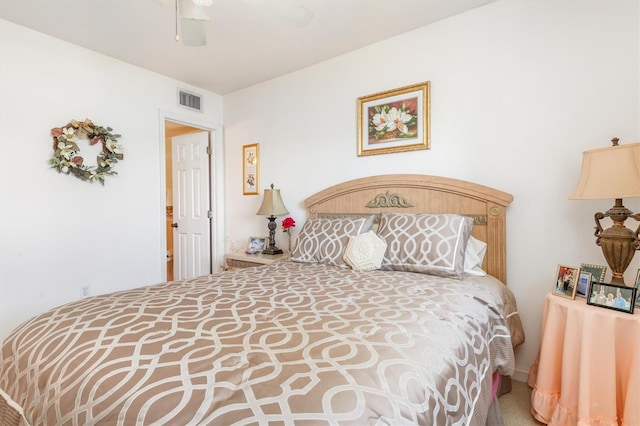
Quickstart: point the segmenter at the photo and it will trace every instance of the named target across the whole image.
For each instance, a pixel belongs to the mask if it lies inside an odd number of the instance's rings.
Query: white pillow
[[[477,239],[470,235],[465,251],[464,270],[465,274],[476,276],[487,276],[486,272],[482,268],[483,261],[486,253],[487,244],[484,242]]]
[[[372,271],[380,268],[387,246],[386,242],[376,235],[375,231],[372,230],[349,239],[343,258],[346,264],[356,271]]]

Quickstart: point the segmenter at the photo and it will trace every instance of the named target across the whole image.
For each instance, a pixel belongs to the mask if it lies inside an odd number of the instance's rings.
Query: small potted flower
[[[295,221],[292,217],[288,217],[284,219],[283,219],[281,223],[282,229],[283,227],[283,232],[287,234],[288,238],[288,245],[289,253],[291,253],[291,228],[295,227]]]

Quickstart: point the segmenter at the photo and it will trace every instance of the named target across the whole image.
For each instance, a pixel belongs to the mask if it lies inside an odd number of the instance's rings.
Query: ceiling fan
[[[175,13],[176,19],[176,41],[182,40],[183,44],[189,46],[202,46],[206,45],[206,38],[205,23],[211,19],[207,13],[206,8],[213,6],[215,0],[174,0]],[[295,0],[239,0],[263,13],[265,13],[280,18],[289,24],[300,28],[305,26],[310,22],[314,15],[312,11],[301,5]]]

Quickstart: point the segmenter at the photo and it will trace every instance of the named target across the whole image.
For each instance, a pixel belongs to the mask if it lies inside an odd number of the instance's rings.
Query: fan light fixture
[[[596,244],[601,246],[605,258],[613,273],[612,284],[624,285],[624,273],[634,256],[636,250],[640,250],[640,225],[634,232],[624,226],[625,219],[632,218],[640,222],[640,213],[635,214],[623,206],[622,199],[632,197],[640,197],[640,143],[618,145],[619,139],[614,137],[611,147],[586,151],[583,154],[582,170],[580,178],[574,193],[570,198],[576,200],[615,199],[615,205],[605,213],[599,212],[595,214],[595,228]],[[599,220],[608,217],[614,222],[611,227],[603,230]]]
[[[176,26],[176,33],[175,40],[180,41],[179,27],[181,31],[183,44],[187,46],[202,46],[206,45],[206,34],[204,22],[211,20],[204,10],[204,5],[196,4],[196,0],[179,0],[175,0]],[[197,0],[198,2],[206,2],[209,0]],[[177,24],[180,17],[180,26]]]

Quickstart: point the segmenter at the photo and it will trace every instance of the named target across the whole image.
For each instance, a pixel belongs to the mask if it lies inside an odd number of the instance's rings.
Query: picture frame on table
[[[358,156],[361,156],[430,149],[430,81],[421,83],[360,97],[357,101],[357,112]]]
[[[565,265],[559,264],[557,268],[552,294],[571,299],[575,299],[576,292],[579,273],[579,268]]]
[[[621,285],[592,281],[588,291],[587,304],[633,314],[635,302],[637,295],[637,288],[633,287],[628,287]]]
[[[640,270],[639,268],[636,275],[635,284],[636,294],[635,305],[636,307],[640,307]]]
[[[242,166],[243,173],[242,177],[243,195],[259,195],[259,146],[258,142],[253,144],[245,145],[242,147],[243,167]]]
[[[605,282],[605,276],[607,267],[602,265],[588,264],[582,263],[580,266],[580,272],[584,271],[588,272],[592,274],[592,280],[599,282]]]
[[[586,298],[586,294],[587,294],[590,283],[593,281],[593,277],[592,273],[585,271],[581,269],[579,272],[577,284],[576,289],[576,296]]]
[[[257,254],[262,252],[268,245],[268,237],[258,236],[250,236],[248,240],[248,244],[246,252],[248,254]]]
[[[591,274],[591,281],[604,282],[607,268],[606,266],[591,264],[582,263],[580,266],[580,274],[586,272]],[[586,286],[582,285],[579,281],[579,284],[576,293],[577,296],[584,297],[586,298],[586,294],[588,290],[588,282]]]

